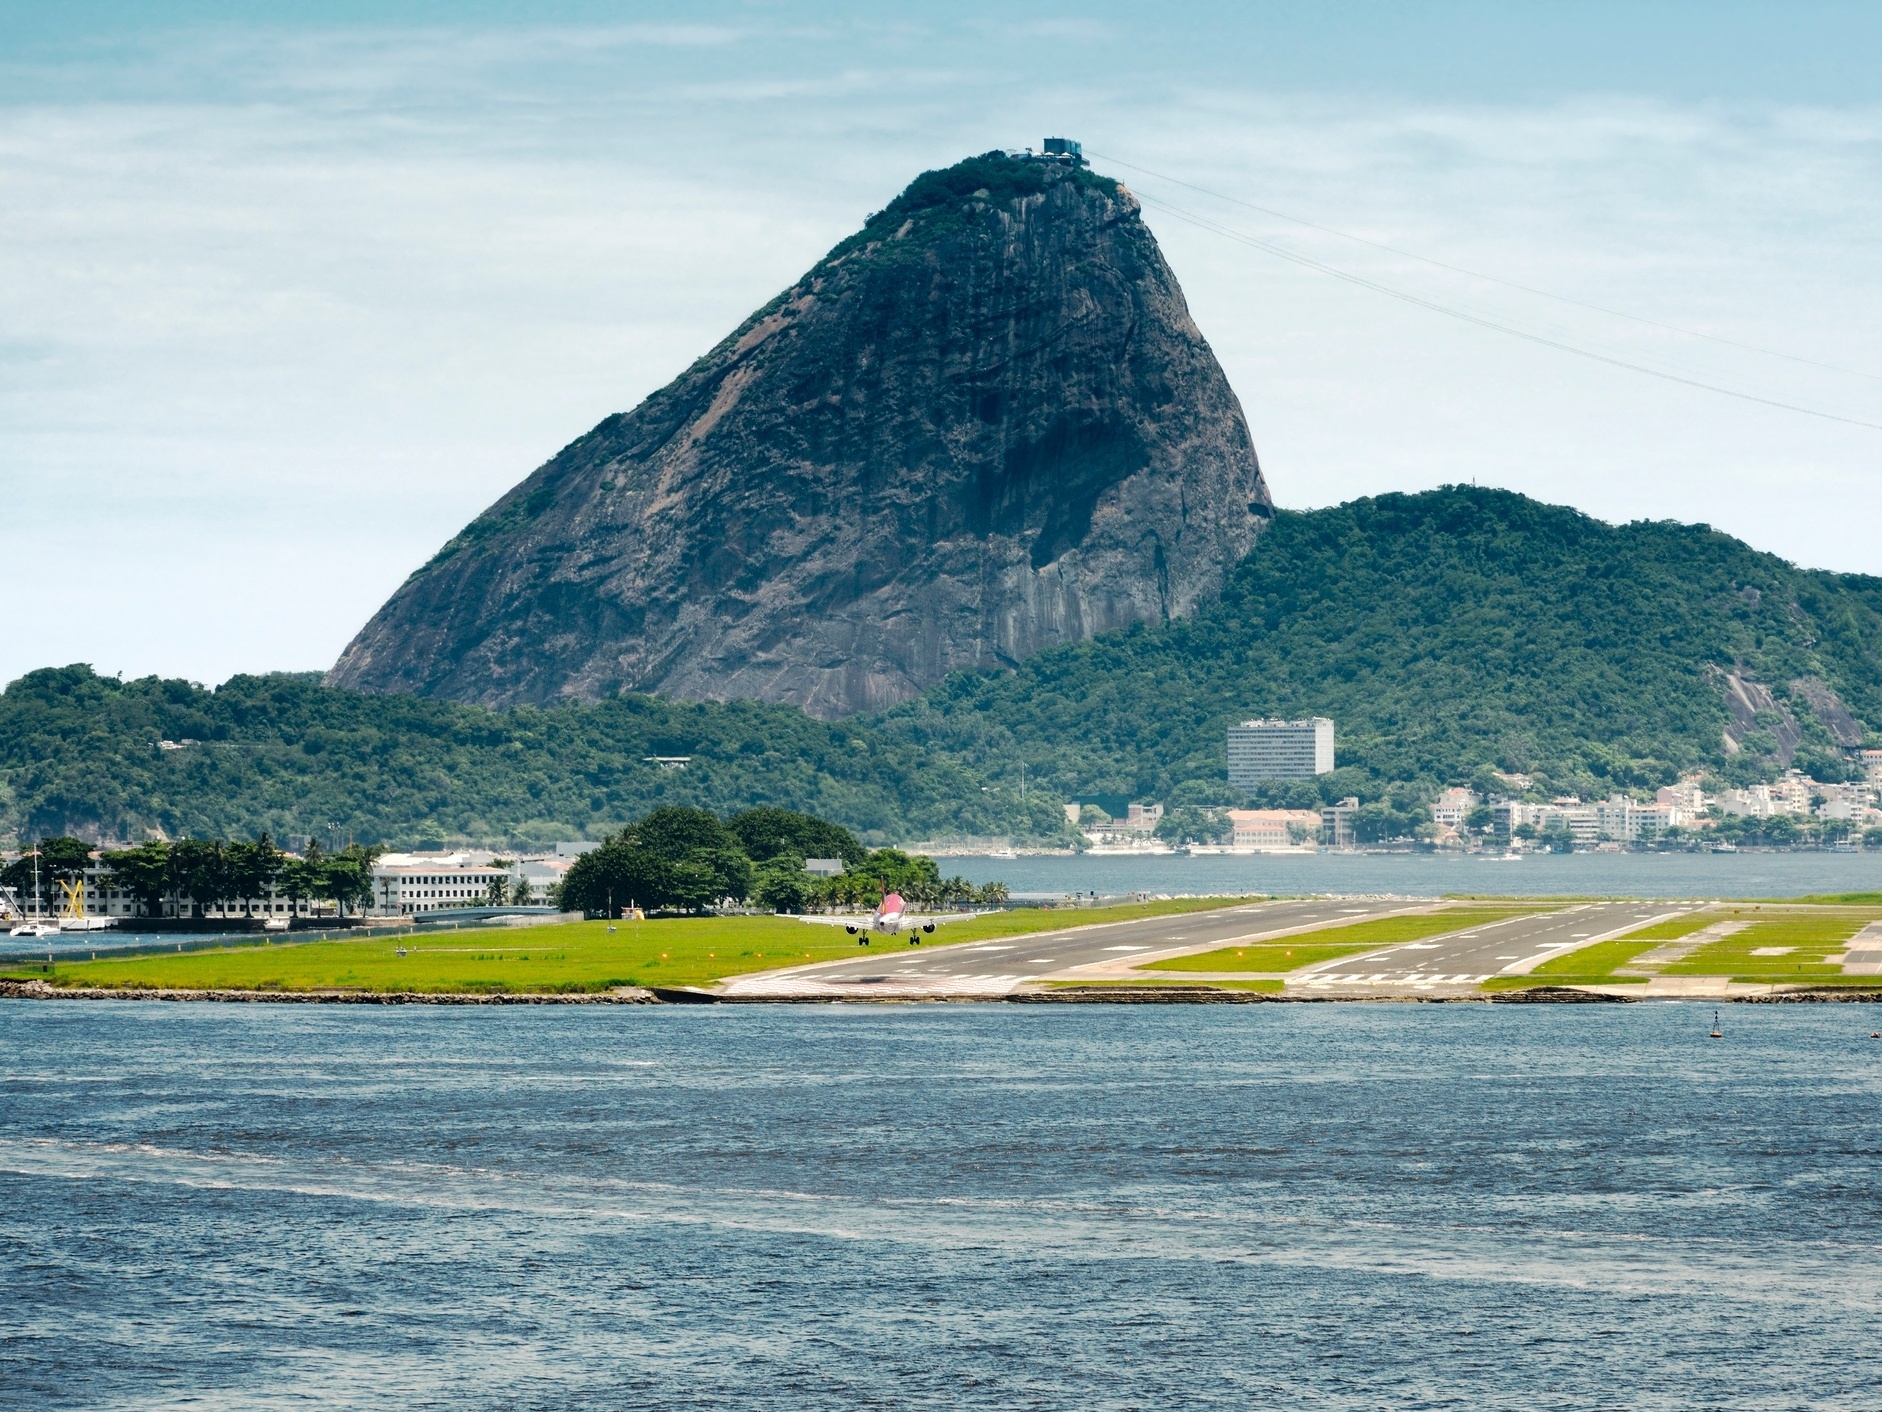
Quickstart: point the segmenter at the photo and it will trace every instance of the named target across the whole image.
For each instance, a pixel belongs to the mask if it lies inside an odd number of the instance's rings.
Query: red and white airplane
[[[805,915],[801,920],[816,924],[843,925],[850,934],[859,936],[859,945],[869,945],[872,931],[891,936],[908,931],[910,945],[919,945],[922,934],[932,934],[939,924],[976,915],[972,913],[954,913],[934,915],[910,915],[907,911],[906,902],[898,892],[890,891],[882,899],[874,914],[866,921],[853,917],[822,915]]]

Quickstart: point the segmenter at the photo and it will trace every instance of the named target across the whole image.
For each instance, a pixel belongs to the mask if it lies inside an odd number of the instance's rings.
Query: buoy
[[[1723,1038],[1723,1033],[1719,1023],[1719,1012],[1715,1009],[1715,1019],[1713,1028],[1710,1032],[1709,1037],[1715,1039]]]

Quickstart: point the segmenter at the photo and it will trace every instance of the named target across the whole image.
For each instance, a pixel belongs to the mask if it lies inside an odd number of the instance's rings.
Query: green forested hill
[[[1341,772],[1323,790],[1374,795],[1385,782],[1464,783],[1491,767],[1534,774],[1544,786],[1588,792],[1664,783],[1691,766],[1768,778],[1795,723],[1805,763],[1828,775],[1839,767],[1830,737],[1803,697],[1823,682],[1863,724],[1882,726],[1882,580],[1802,570],[1708,528],[1656,522],[1616,526],[1507,492],[1456,486],[1418,495],[1389,495],[1313,512],[1281,512],[1216,603],[1189,620],[1116,634],[1034,656],[1010,676],[954,678],[882,723],[923,748],[1001,777],[1023,760],[1038,785],[1070,794],[1210,801],[1225,797],[1225,726],[1246,717],[1327,715],[1336,721]],[[1726,671],[1771,689],[1776,708],[1740,731],[1747,748],[1727,760]]]
[[[236,677],[213,692],[183,681],[151,679],[122,682],[77,666],[31,672],[0,695],[0,816],[7,832],[139,838],[148,830],[208,836],[319,834],[329,827],[366,842],[479,841],[522,843],[598,835],[663,804],[692,805],[723,812],[766,802],[817,813],[883,841],[935,833],[1057,832],[1063,815],[1042,799],[1024,808],[948,762],[929,759],[911,743],[855,723],[824,723],[793,709],[748,702],[701,706],[627,695],[601,704],[500,711],[412,697],[368,695],[326,687],[311,673]],[[688,768],[663,770],[643,760],[650,755],[694,757]]]
[[[1278,515],[1218,602],[1189,619],[1042,653],[1006,676],[955,676],[919,700],[871,721],[819,722],[792,708],[749,703],[689,705],[630,695],[602,703],[500,711],[412,697],[366,695],[325,687],[312,675],[237,677],[213,692],[176,680],[115,681],[76,666],[30,673],[0,695],[0,832],[205,835],[322,833],[329,824],[363,841],[480,840],[515,843],[595,834],[667,803],[731,810],[766,803],[815,812],[879,841],[943,834],[1063,835],[1057,801],[1088,796],[1226,802],[1224,727],[1249,715],[1330,715],[1337,723],[1341,769],[1308,794],[1416,797],[1496,768],[1533,774],[1539,788],[1591,794],[1656,785],[1693,766],[1740,778],[1769,777],[1792,753],[1822,779],[1841,768],[1832,732],[1850,742],[1882,722],[1882,580],[1801,570],[1707,528],[1648,522],[1617,527],[1502,491],[1450,488]],[[1727,673],[1772,698],[1762,713],[1727,714]],[[642,761],[646,755],[692,755],[687,771],[662,771]],[[1728,756],[1722,736],[1729,725],[1744,748]],[[200,742],[166,751],[158,740]]]

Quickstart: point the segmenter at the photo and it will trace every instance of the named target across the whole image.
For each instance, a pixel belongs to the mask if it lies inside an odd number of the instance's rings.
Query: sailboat
[[[9,936],[16,937],[45,938],[58,935],[59,929],[56,923],[42,919],[24,920],[23,909],[16,909],[19,913],[19,924],[10,929]],[[34,904],[36,911],[40,905],[40,898],[38,864],[39,854],[36,848],[31,855],[34,860]],[[10,901],[18,901],[9,894]]]

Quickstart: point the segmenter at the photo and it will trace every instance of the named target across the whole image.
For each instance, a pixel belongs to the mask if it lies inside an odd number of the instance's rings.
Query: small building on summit
[[[1247,790],[1272,781],[1303,780],[1331,772],[1335,768],[1334,724],[1329,718],[1318,717],[1299,720],[1262,719],[1245,721],[1227,728],[1227,754],[1228,784]]]

